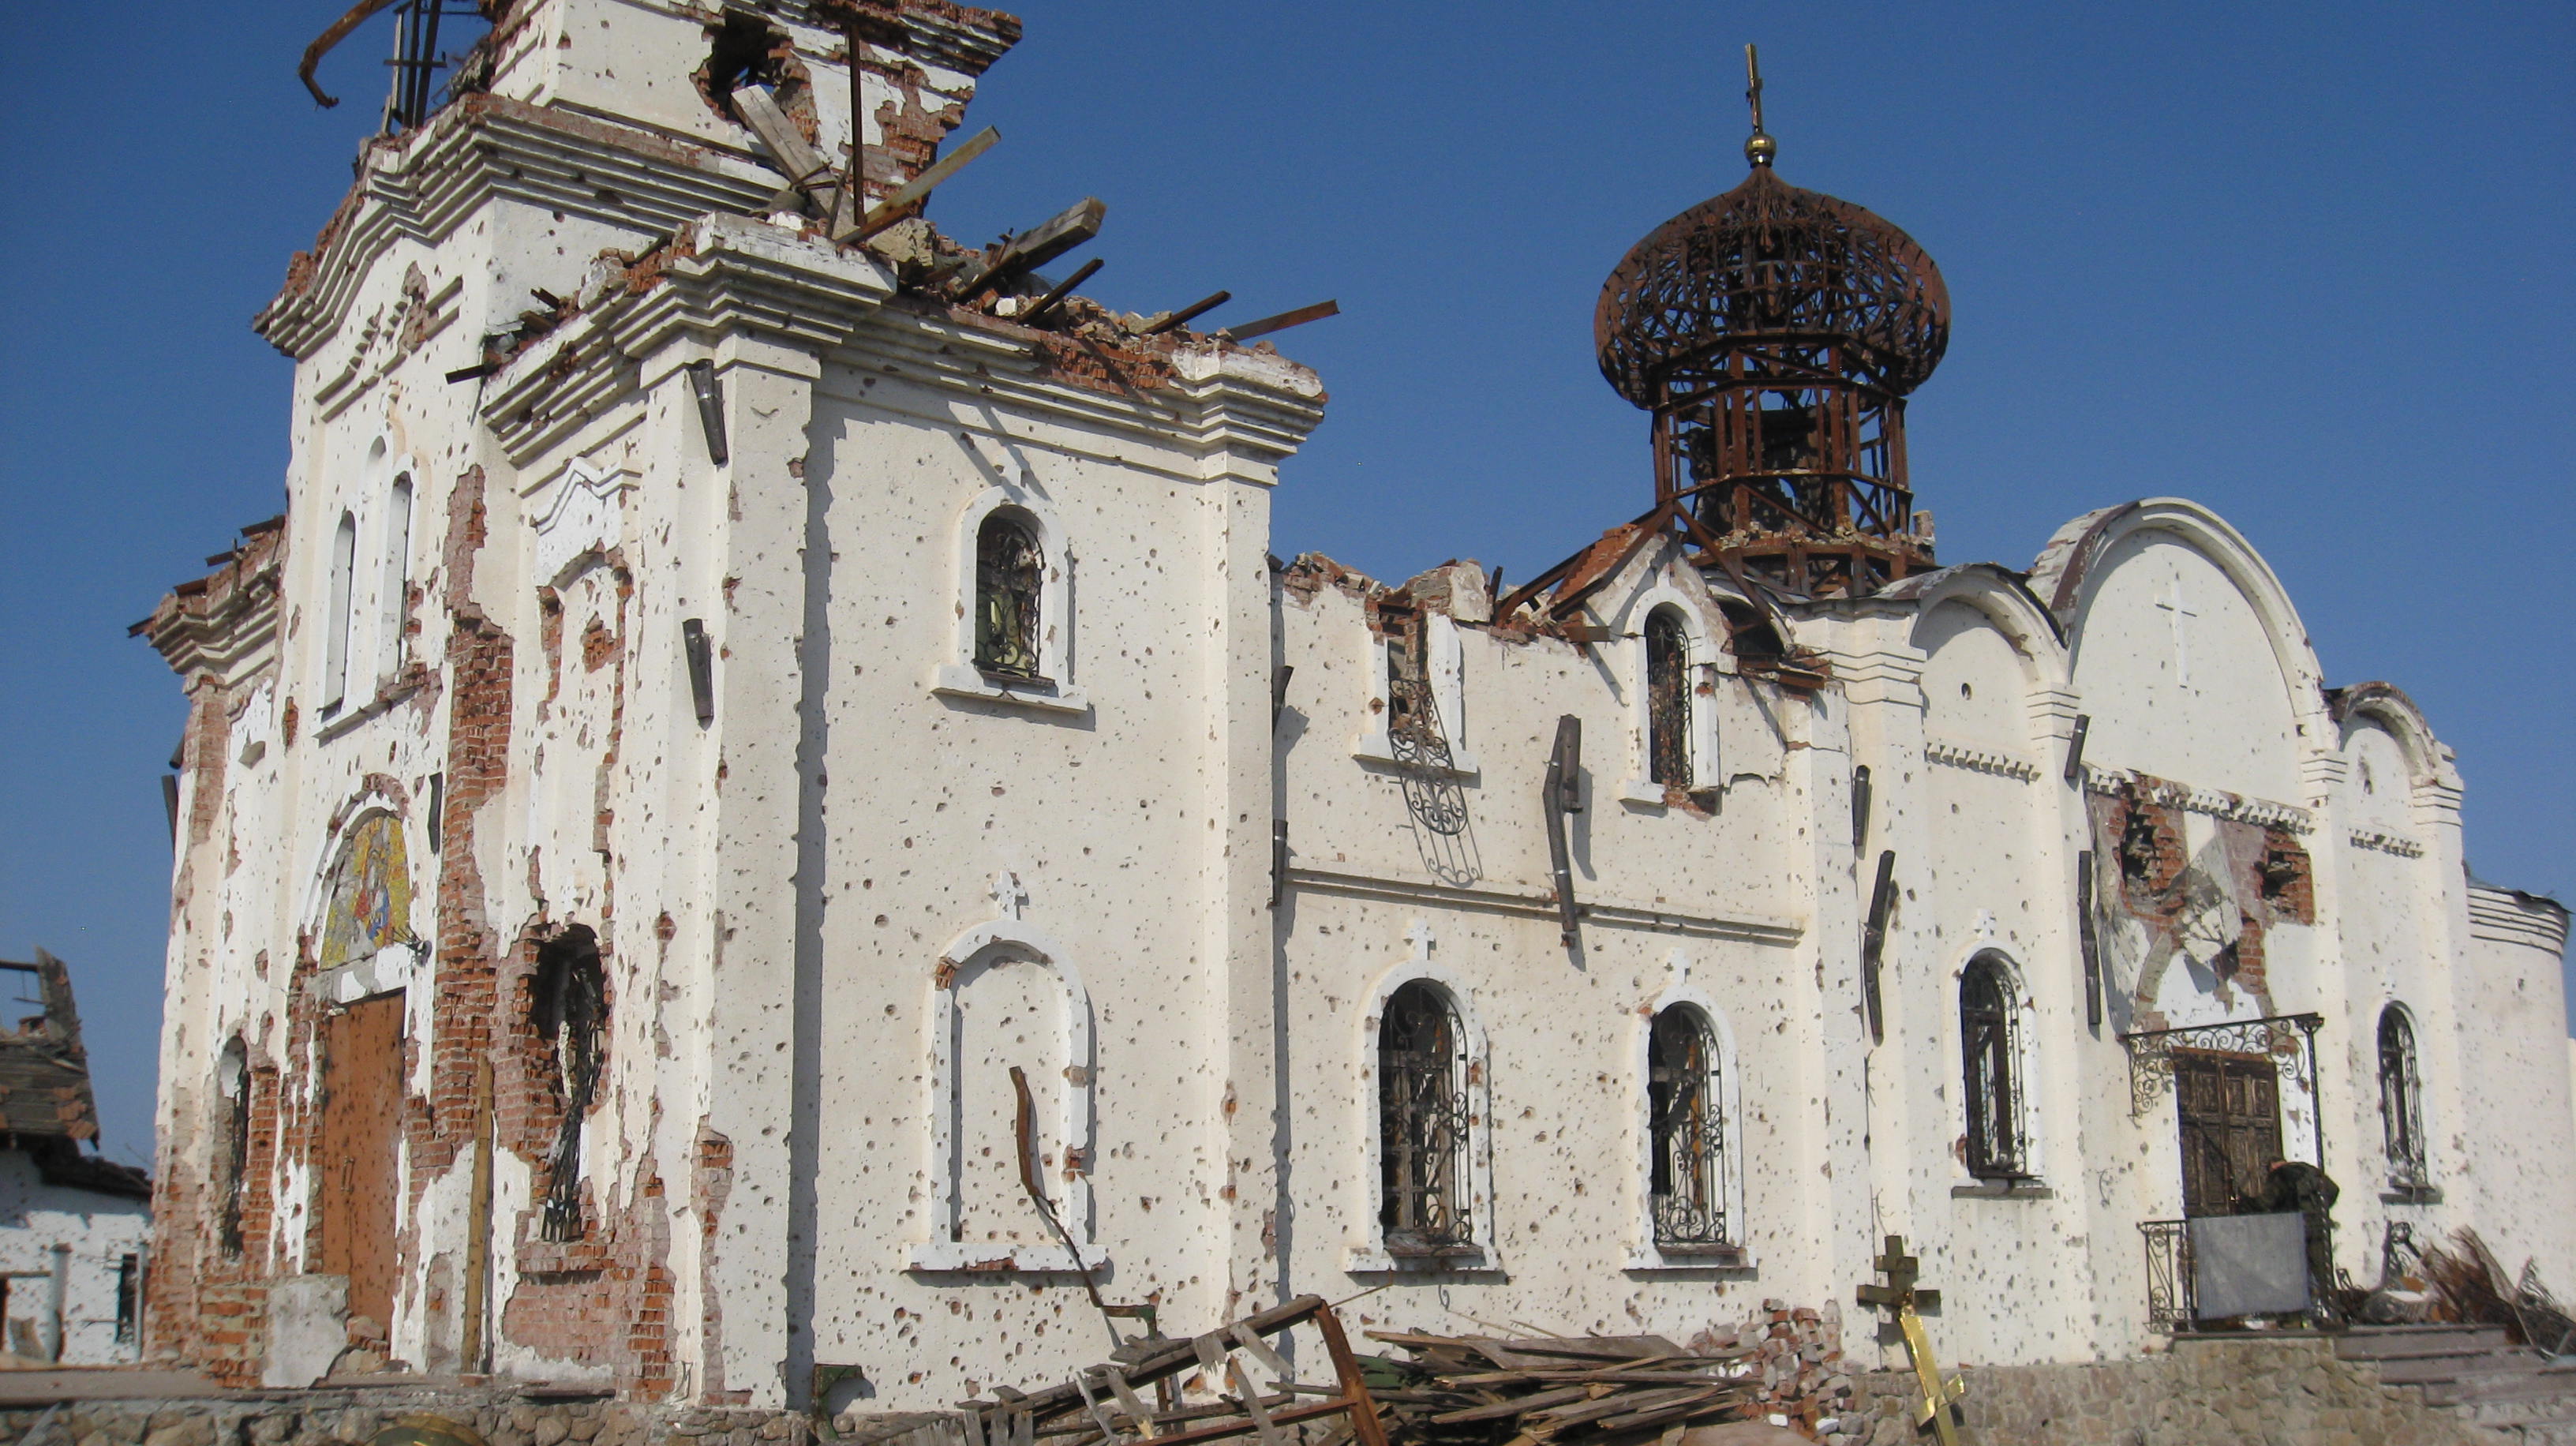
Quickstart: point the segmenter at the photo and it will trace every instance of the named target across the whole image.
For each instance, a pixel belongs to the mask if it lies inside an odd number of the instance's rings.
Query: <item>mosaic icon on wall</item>
[[[410,924],[411,884],[401,825],[394,814],[371,813],[353,828],[332,880],[329,902],[325,912],[318,964],[324,970],[369,957],[388,945],[416,941]]]

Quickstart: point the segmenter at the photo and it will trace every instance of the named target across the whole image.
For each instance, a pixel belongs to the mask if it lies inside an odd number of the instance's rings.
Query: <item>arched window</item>
[[[1648,1045],[1649,1190],[1655,1244],[1659,1247],[1732,1244],[1732,1225],[1727,1212],[1725,1112],[1715,1030],[1697,1007],[1673,1003],[1654,1015]]]
[[[1435,984],[1416,979],[1398,988],[1384,1006],[1378,1038],[1381,1140],[1380,1225],[1389,1254],[1444,1252],[1472,1245],[1473,1224],[1467,1186],[1469,1112],[1464,1051],[1456,1012],[1446,994]]]
[[[2417,1058],[2412,1026],[2402,1007],[2393,1004],[2384,1009],[2378,1025],[2379,1080],[2382,1106],[2384,1143],[2392,1183],[2404,1188],[2420,1188],[2429,1181],[2421,1109]]]
[[[406,613],[409,555],[414,489],[409,473],[396,477],[389,491],[385,531],[385,552],[380,603],[380,672],[387,681],[399,673],[404,661],[403,627]]]
[[[356,524],[353,513],[344,511],[336,527],[333,543],[326,624],[323,708],[337,708],[345,700],[352,610],[352,586],[355,556]]]
[[[1960,1005],[1964,1062],[1968,1170],[1980,1179],[2016,1179],[2028,1176],[2013,991],[2003,963],[1983,954],[1970,963],[1962,979]]]
[[[562,1114],[546,1166],[546,1191],[542,1206],[541,1237],[553,1241],[577,1240],[582,1237],[581,1160],[583,1121],[597,1097],[604,1058],[607,1011],[604,978],[593,934],[577,925],[539,948],[530,1001],[531,1024],[537,1036],[550,1047],[553,1070],[552,1091]]]
[[[1669,606],[1655,609],[1646,620],[1644,631],[1647,683],[1649,775],[1654,783],[1687,789],[1693,786],[1689,636],[1679,611]]]
[[[975,665],[984,672],[1026,678],[1040,677],[1041,590],[1045,563],[1035,525],[1015,509],[998,509],[984,519],[977,534],[976,569]]]
[[[219,1244],[227,1257],[238,1257],[243,1251],[242,1199],[245,1192],[249,1150],[251,1089],[246,1046],[238,1034],[228,1039],[219,1055],[215,1079],[219,1110],[216,1120],[214,1193],[218,1201]]]

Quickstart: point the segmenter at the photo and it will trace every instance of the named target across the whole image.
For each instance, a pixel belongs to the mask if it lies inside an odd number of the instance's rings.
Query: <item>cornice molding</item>
[[[2315,827],[2315,814],[2308,809],[2120,770],[2103,769],[2084,765],[2084,787],[2088,793],[2110,796],[2133,790],[2142,793],[2153,803],[2230,821],[2245,822],[2305,834]]]
[[[2038,764],[2011,754],[1938,739],[1926,739],[1924,755],[1931,763],[2013,779],[2026,783],[2036,781],[2041,771]]]
[[[308,253],[298,253],[285,287],[253,320],[254,329],[291,358],[306,360],[338,331],[373,264],[402,239],[435,246],[478,209],[498,198],[650,235],[663,234],[704,213],[759,210],[779,187],[778,173],[746,156],[564,109],[479,93],[450,104],[428,127],[401,141],[377,144],[365,154],[363,172]]]

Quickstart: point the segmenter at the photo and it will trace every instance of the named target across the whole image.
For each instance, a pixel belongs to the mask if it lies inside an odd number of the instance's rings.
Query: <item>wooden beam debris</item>
[[[736,88],[730,95],[735,112],[771,154],[793,186],[813,200],[826,216],[831,215],[842,183],[836,169],[803,136],[767,87],[747,85]]]
[[[893,191],[853,224],[835,229],[832,240],[844,244],[863,241],[915,214],[933,191],[1000,140],[998,129],[988,127],[958,145],[913,180]]]
[[[1216,335],[1221,339],[1243,342],[1293,327],[1340,314],[1337,301],[1327,300],[1320,303],[1295,309],[1220,330]]]
[[[970,302],[984,292],[1020,274],[1032,270],[1097,236],[1105,213],[1105,203],[1095,198],[1089,198],[1029,230],[1010,237],[984,266],[967,281],[957,298],[960,303]]]
[[[1177,329],[1193,319],[1231,299],[1230,291],[1221,290],[1177,311],[1163,313],[1149,320],[1139,331],[1140,335],[1158,335]]]
[[[1026,325],[1034,326],[1085,281],[1100,270],[1104,263],[1098,258],[1090,259],[1064,280],[1053,287],[1033,305],[1021,313],[1017,320]]]

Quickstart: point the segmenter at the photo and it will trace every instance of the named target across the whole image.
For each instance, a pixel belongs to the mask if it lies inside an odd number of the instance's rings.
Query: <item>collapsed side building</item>
[[[0,987],[37,1010],[0,1027],[0,1366],[103,1365],[139,1359],[142,1296],[147,1260],[151,1182],[144,1171],[99,1156],[97,1112],[83,1035],[66,964],[40,948],[31,963],[0,961]]]
[[[2452,756],[2394,686],[2327,687],[2289,598],[2253,546],[2203,506],[2168,497],[2099,508],[2060,527],[2033,567],[1941,566],[1906,474],[1904,408],[1945,347],[1950,305],[1931,258],[1886,220],[1779,180],[1758,132],[1749,179],[1641,241],[1605,288],[1597,334],[1605,376],[1651,416],[1651,504],[1524,585],[1456,561],[1395,585],[1273,548],[1269,495],[1327,402],[1319,378],[1260,341],[1100,307],[1038,271],[1099,227],[1097,201],[980,250],[939,234],[918,199],[1017,20],[936,0],[525,0],[499,5],[451,100],[366,146],[350,193],[256,325],[296,362],[287,504],[138,625],[188,689],[162,1083],[151,1341],[232,1381],[296,1384],[359,1366],[589,1383],[648,1400],[931,1408],[990,1384],[1056,1377],[1098,1353],[1084,1282],[1190,1330],[1293,1295],[1388,1288],[1359,1312],[1439,1331],[1491,1320],[1684,1336],[1764,1301],[1839,1302],[1900,1232],[1946,1292],[1946,1347],[1995,1364],[2133,1356],[2194,1317],[2180,1255],[2200,1222],[2255,1208],[2275,1160],[2314,1162],[2339,1181],[2332,1265],[2366,1285],[2390,1255],[2463,1225],[2557,1281],[2576,1279],[2575,1156],[2559,906],[2468,878]]]

